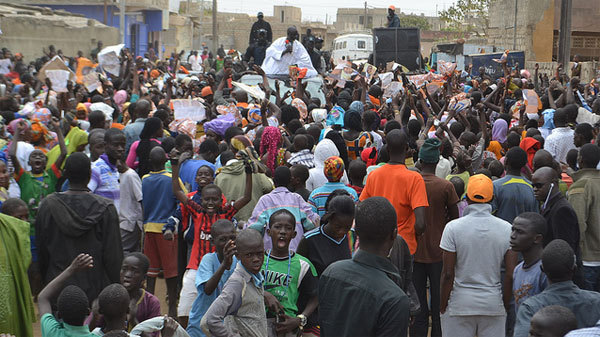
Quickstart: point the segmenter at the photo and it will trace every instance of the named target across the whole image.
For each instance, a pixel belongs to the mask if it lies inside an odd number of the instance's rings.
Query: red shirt
[[[194,239],[187,267],[185,268],[197,270],[200,262],[204,255],[215,251],[215,247],[210,242],[211,237],[210,230],[212,224],[221,219],[231,220],[238,210],[233,207],[232,204],[227,204],[217,213],[210,215],[206,214],[202,206],[194,201],[189,200],[187,205],[182,208],[182,217],[187,218],[186,213],[192,216],[194,220]]]

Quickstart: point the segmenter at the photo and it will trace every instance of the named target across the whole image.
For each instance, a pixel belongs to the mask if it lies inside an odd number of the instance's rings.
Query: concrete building
[[[165,45],[171,44],[176,41],[172,49],[191,49],[194,36],[193,32],[197,24],[193,19],[194,12],[192,6],[188,10],[186,1],[174,0],[126,0],[125,17],[124,40],[125,45],[137,55],[143,55],[152,47],[160,54],[168,51]],[[18,3],[42,6],[55,10],[61,10],[82,15],[88,18],[93,19],[115,28],[120,28],[119,5],[119,0],[107,0],[103,2],[96,0],[13,0]],[[196,5],[196,1],[192,2]]]
[[[545,62],[555,61],[557,57],[558,34],[560,25],[560,1],[548,0],[531,0],[518,2],[517,15],[516,39],[514,38],[515,4],[514,0],[496,0],[490,8],[490,26],[488,32],[488,43],[504,48],[522,50],[526,52],[526,60]],[[571,56],[578,54],[582,56],[582,61],[595,60],[600,59],[600,24],[600,1],[573,0],[571,50]]]
[[[7,4],[0,4],[0,28],[2,32],[0,36],[0,45],[7,48],[15,53],[19,52],[23,54],[26,60],[33,60],[44,55],[42,49],[52,45],[61,50],[66,56],[75,56],[79,50],[87,53],[96,47],[97,38],[102,38],[106,45],[119,44],[119,33],[118,29],[103,24],[96,20],[87,18],[82,15],[74,14],[60,10],[50,10],[46,8],[25,5]]]
[[[349,33],[370,32],[372,28],[383,27],[387,26],[387,8],[337,8],[336,21],[334,25],[337,31],[341,34]],[[399,7],[395,11],[400,12]],[[366,22],[365,19],[365,12],[366,14]]]

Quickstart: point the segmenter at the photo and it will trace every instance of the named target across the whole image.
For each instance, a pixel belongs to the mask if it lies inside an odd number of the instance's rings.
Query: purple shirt
[[[318,226],[320,218],[316,213],[314,213],[311,207],[299,194],[291,192],[285,187],[278,187],[269,193],[261,197],[256,205],[252,214],[245,227],[250,227],[259,231],[264,234],[264,245],[265,249],[272,249],[271,237],[265,235],[270,216],[277,211],[284,208],[290,211],[296,217],[296,237],[291,240],[290,245],[290,249],[295,251],[304,233]]]

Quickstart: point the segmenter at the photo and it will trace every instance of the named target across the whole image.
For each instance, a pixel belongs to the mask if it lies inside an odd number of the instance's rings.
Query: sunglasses
[[[532,187],[535,188],[539,189],[545,186],[547,184],[545,183],[532,183]]]

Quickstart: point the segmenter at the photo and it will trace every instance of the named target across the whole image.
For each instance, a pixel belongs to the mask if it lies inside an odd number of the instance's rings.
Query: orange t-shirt
[[[121,130],[122,130],[126,127],[125,126],[119,123],[112,123],[111,126],[111,128],[115,128]]]
[[[415,223],[414,209],[418,207],[429,207],[424,179],[420,174],[416,172],[408,170],[405,165],[396,165],[386,164],[373,171],[368,175],[366,184],[360,196],[361,201],[371,197],[378,196],[385,197],[396,208],[398,232],[406,242],[412,255],[416,253],[417,243],[414,227]]]

